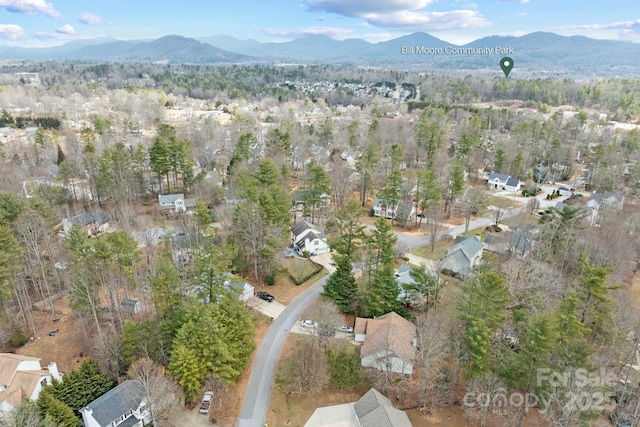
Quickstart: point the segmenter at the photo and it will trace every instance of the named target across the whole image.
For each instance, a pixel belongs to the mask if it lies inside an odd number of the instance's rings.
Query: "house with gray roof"
[[[508,180],[509,180],[510,176],[505,174],[497,173],[494,172],[489,175],[488,182],[489,187],[495,189],[499,189],[504,190]]]
[[[143,386],[138,380],[127,380],[90,403],[84,408],[80,410],[85,427],[142,427],[151,421],[149,411],[145,409],[146,403],[143,399]]]
[[[376,390],[372,388],[359,400],[354,405],[356,418],[360,426],[365,427],[389,427],[412,426],[411,422],[405,412],[395,409],[388,398]]]
[[[504,188],[504,189],[508,191],[512,191],[516,192],[519,191],[522,184],[520,180],[516,178],[510,177],[509,177],[506,182]]]
[[[290,228],[291,240],[291,246],[295,248],[300,255],[304,254],[306,252],[312,255],[315,255],[329,252],[330,248],[327,242],[326,236],[321,228],[303,220]]]
[[[94,212],[85,212],[75,216],[70,219],[65,218],[62,222],[62,233],[66,235],[69,232],[73,225],[77,225],[90,236],[97,236],[107,231],[109,227],[109,219],[106,214],[100,211]]]
[[[196,204],[196,198],[186,199],[185,198],[184,194],[170,194],[168,195],[159,195],[159,209],[164,210],[172,210],[176,212],[185,212],[190,209],[194,208]]]
[[[413,425],[405,412],[394,408],[390,400],[375,389],[372,388],[356,402],[317,408],[304,426],[305,427],[410,427]]]
[[[445,274],[461,279],[465,278],[481,263],[484,245],[480,240],[480,235],[464,237],[460,236],[456,237],[452,246],[448,248],[447,252],[440,262],[440,271]]]
[[[395,276],[400,290],[397,299],[403,303],[413,305],[418,305],[424,302],[425,296],[415,291],[415,285],[416,283],[411,274],[412,267],[407,264],[403,263],[396,269]],[[440,279],[438,275],[431,265],[427,266],[423,265],[427,273],[433,277],[438,283]]]

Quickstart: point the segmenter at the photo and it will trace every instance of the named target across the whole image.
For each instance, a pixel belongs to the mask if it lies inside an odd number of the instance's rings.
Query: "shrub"
[[[19,330],[18,330],[13,333],[13,334],[9,342],[11,346],[15,347],[19,347],[24,345],[28,342],[28,338],[22,334]]]

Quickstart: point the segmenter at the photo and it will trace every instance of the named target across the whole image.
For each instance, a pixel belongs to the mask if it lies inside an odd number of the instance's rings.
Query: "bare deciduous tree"
[[[169,425],[167,419],[169,414],[178,403],[180,396],[180,388],[170,377],[163,375],[161,367],[153,362],[150,358],[145,358],[137,359],[128,369],[128,378],[139,381],[142,386],[143,392],[143,398],[147,403],[147,407],[150,413],[152,425],[160,427]]]

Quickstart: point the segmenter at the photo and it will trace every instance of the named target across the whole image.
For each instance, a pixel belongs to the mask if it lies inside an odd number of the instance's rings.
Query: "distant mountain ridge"
[[[36,48],[0,47],[0,59],[68,59],[122,62],[147,62],[166,61],[172,63],[204,64],[261,62],[266,63],[341,63],[370,66],[424,67],[438,69],[476,69],[495,68],[503,53],[495,52],[495,45],[510,49],[517,69],[525,71],[550,73],[571,70],[585,76],[622,73],[626,75],[640,76],[640,43],[592,39],[581,36],[563,36],[546,32],[536,32],[518,37],[508,36],[489,36],[461,46],[446,42],[426,33],[418,32],[382,42],[372,43],[359,39],[336,40],[322,35],[312,36],[281,43],[240,40],[231,36],[217,35],[196,39],[172,35],[149,41],[142,40],[124,41],[107,38],[75,41],[60,46],[48,48]],[[472,48],[465,51],[455,48]],[[459,52],[477,52],[472,54]]]

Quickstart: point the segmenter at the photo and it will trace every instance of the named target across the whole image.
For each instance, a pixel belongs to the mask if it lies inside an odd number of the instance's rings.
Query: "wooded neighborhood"
[[[270,398],[269,425],[320,425],[318,408],[340,403],[342,416],[354,407],[364,417],[371,413],[362,401],[393,415],[400,425],[425,425],[431,415],[457,413],[472,425],[594,425],[617,413],[640,420],[638,349],[640,325],[640,81],[629,78],[577,80],[542,78],[506,79],[337,65],[195,65],[55,61],[3,63],[0,79],[0,334],[4,352],[16,354],[0,358],[0,424],[10,426],[54,426],[175,425],[175,411],[197,409],[205,391],[214,393],[209,410],[199,416],[221,426],[235,426],[250,375],[263,368],[250,364],[273,321],[313,284],[326,277],[321,294],[287,336]],[[8,380],[16,372],[19,355],[44,382],[17,399]],[[524,405],[502,403],[512,395],[537,395],[535,415]],[[39,360],[60,369],[61,378],[40,369]],[[589,398],[589,405],[576,406],[575,396]],[[335,400],[313,400],[320,390]],[[564,380],[544,381],[541,371]]]

